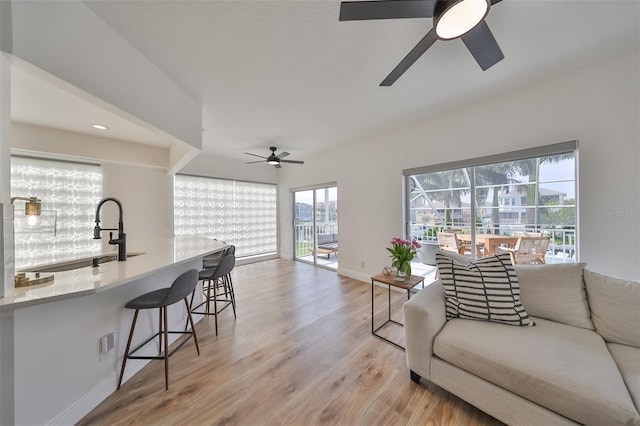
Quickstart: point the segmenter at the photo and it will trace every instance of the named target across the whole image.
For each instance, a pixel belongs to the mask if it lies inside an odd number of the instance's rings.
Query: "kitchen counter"
[[[8,292],[0,301],[0,310],[16,309],[36,305],[103,292],[135,281],[174,265],[190,261],[227,248],[228,244],[207,238],[197,237],[177,237],[176,238],[139,241],[131,241],[128,245],[128,252],[145,253],[132,257],[128,257],[126,261],[120,262],[116,261],[104,263],[97,268],[85,267],[67,271],[55,272],[53,282],[18,288]],[[35,269],[31,267],[24,270]],[[110,252],[102,254],[113,254]]]

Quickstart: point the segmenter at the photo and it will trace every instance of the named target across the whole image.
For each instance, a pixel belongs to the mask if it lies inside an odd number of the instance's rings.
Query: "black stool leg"
[[[210,307],[211,293],[210,295],[211,289],[211,280],[208,280],[207,283],[207,289],[206,300],[207,298],[206,305],[206,309],[205,311],[208,315],[210,312]]]
[[[195,329],[195,327],[189,307],[186,297],[184,300],[187,308],[187,314],[189,323],[190,322],[192,329],[192,334],[194,339],[197,352],[198,355],[200,355],[199,347]]]
[[[159,330],[158,338],[159,338],[158,354],[161,354],[163,345],[162,341],[163,323],[163,312],[162,308],[159,308],[159,324],[158,322]]]
[[[227,281],[229,289],[231,302],[232,302],[232,306],[234,314],[234,318],[238,318],[236,316],[236,306],[235,295],[233,287],[232,280],[230,274],[227,277]]]
[[[126,364],[128,357],[134,331],[135,325],[137,320],[138,312],[139,312],[136,308],[132,322],[131,328],[126,347],[124,355],[118,384],[117,389],[120,389],[122,382]]]
[[[217,316],[218,312],[217,307],[217,281],[213,286],[213,290],[214,294],[213,298],[214,304],[214,315],[215,331],[216,337],[218,334],[218,323]]]
[[[167,316],[167,307],[165,306],[160,308],[163,312],[164,326],[164,342],[165,346],[164,351],[165,376],[165,389],[168,390],[168,367],[169,369],[168,362],[169,358],[168,347],[168,339]]]
[[[194,289],[191,296],[191,300],[190,303],[187,304],[187,311],[189,315],[191,312],[192,307],[194,299],[195,293],[197,289]],[[189,319],[187,319],[185,323],[185,331],[187,331],[189,323]],[[185,297],[185,301],[186,303],[186,299]]]

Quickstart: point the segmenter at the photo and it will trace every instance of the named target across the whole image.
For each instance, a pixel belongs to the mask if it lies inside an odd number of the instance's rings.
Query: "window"
[[[272,184],[237,181],[182,175],[175,175],[174,180],[174,235],[200,235],[218,239],[236,246],[236,256],[243,257],[277,253],[277,186]]]
[[[528,234],[534,236],[540,235],[550,237],[545,258],[547,262],[576,262],[577,235],[576,224],[577,211],[576,170],[577,141],[554,145],[489,157],[404,171],[409,189],[407,217],[413,237],[423,241],[437,241],[437,232],[448,229],[455,229],[463,239],[469,240],[468,233],[476,240],[489,240],[489,235],[514,236]],[[484,254],[493,254],[495,247],[485,247]]]
[[[102,197],[102,173],[99,165],[17,156],[11,156],[11,197],[38,197],[41,201],[41,215],[38,219],[38,223],[29,223],[24,216],[24,201],[14,202],[15,246],[16,270],[32,265],[48,263],[65,259],[93,256],[101,251],[101,245],[93,239],[93,230],[96,206]]]

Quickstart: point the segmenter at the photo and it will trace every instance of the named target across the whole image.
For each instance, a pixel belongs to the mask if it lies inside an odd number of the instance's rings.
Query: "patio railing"
[[[500,233],[504,235],[512,235],[516,232],[534,232],[551,237],[548,249],[549,255],[570,258],[575,258],[576,242],[576,229],[557,229],[550,226],[546,227],[542,225],[536,228],[530,228],[520,225],[507,225],[501,224],[500,229]],[[441,226],[434,226],[418,224],[412,225],[412,238],[422,242],[431,243],[437,243],[437,232],[444,228]],[[478,226],[475,233],[482,234],[493,233],[493,226]],[[463,233],[470,233],[470,226],[452,226],[452,228],[461,229]]]
[[[305,222],[303,223],[296,223],[295,228],[296,256],[303,256],[308,254],[313,248],[314,237],[313,230],[313,223],[309,222]],[[316,223],[317,234],[321,234],[338,233],[338,227],[337,222],[331,222],[327,223]]]

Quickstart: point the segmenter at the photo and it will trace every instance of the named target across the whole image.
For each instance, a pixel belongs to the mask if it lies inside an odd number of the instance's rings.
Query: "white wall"
[[[403,235],[401,170],[411,168],[579,139],[579,248],[582,260],[594,271],[632,279],[640,279],[640,190],[639,115],[640,72],[638,52],[635,51],[592,66],[548,78],[474,104],[452,110],[344,147],[308,160],[303,168],[283,168],[280,176],[281,238],[281,256],[291,258],[292,250],[290,188],[337,180],[339,195],[340,262],[339,272],[365,280],[390,262],[384,248],[393,236]],[[610,216],[608,211],[618,212],[622,216]]]
[[[10,150],[9,152],[11,134],[10,111],[11,87],[11,71],[10,60],[11,42],[11,31],[6,31],[7,27],[11,28],[11,2],[0,2],[0,47],[0,104],[0,202],[3,206],[0,210],[0,254],[3,260],[0,264],[0,276],[3,280],[0,290],[0,298],[8,288],[7,282],[13,275],[14,266],[13,261],[13,255],[5,257],[5,252],[13,253],[13,229],[12,210],[10,204]]]
[[[162,170],[109,163],[102,163],[103,179],[103,197],[114,197],[120,200],[123,206],[123,221],[128,243],[137,240],[143,240],[155,238],[168,238],[173,236],[173,177]],[[117,225],[117,209],[113,203],[106,203],[103,208],[103,226],[112,225]]]
[[[0,297],[4,296],[6,291],[10,291],[14,273],[13,220],[12,210],[8,210],[10,206],[10,103],[11,75],[10,54],[12,50],[11,11],[11,2],[0,2],[0,207],[0,259],[0,280]],[[15,377],[13,366],[14,362],[13,342],[14,334],[13,312],[0,312],[0,384],[0,424],[10,424],[14,417],[14,396],[12,391]]]
[[[246,161],[219,157],[203,153],[201,153],[180,171],[180,173],[219,178],[268,183],[278,183],[278,171],[275,167],[264,164],[245,164]]]

